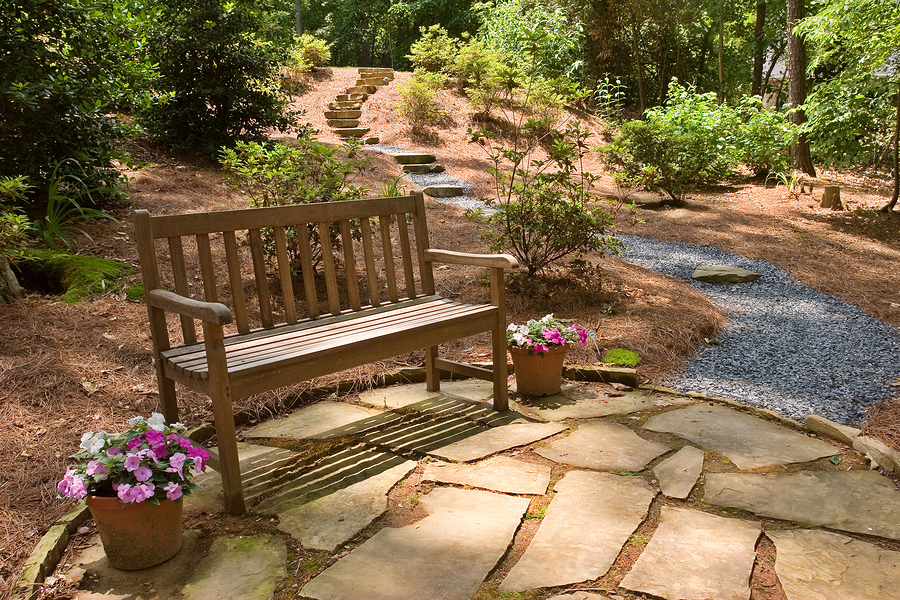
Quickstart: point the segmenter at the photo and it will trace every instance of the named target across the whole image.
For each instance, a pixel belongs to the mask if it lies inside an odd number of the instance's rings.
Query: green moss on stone
[[[603,358],[603,362],[628,367],[635,367],[641,363],[641,357],[635,352],[619,348],[615,348],[609,350]]]

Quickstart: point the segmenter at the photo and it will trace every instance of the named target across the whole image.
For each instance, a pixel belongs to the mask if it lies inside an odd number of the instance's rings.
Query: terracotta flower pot
[[[121,570],[135,570],[147,568],[160,564],[171,558],[180,550],[182,543],[182,500],[165,500],[154,506],[145,502],[124,504],[116,497],[87,496],[86,502],[97,526],[106,555],[111,565]]]
[[[566,346],[559,346],[549,349],[542,358],[536,353],[530,355],[526,349],[515,347],[508,348],[512,358],[518,393],[531,396],[545,396],[560,393],[562,373],[566,352]]]

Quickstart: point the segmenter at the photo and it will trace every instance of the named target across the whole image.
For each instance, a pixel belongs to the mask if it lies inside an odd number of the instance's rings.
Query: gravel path
[[[719,337],[723,344],[704,347],[696,359],[681,372],[663,383],[680,391],[697,391],[713,396],[724,396],[802,421],[807,414],[816,413],[841,423],[856,424],[865,416],[866,407],[888,398],[900,376],[900,331],[865,314],[861,310],[834,297],[821,294],[798,282],[787,272],[765,261],[752,260],[717,249],[622,235],[621,239],[627,247],[624,258],[654,271],[689,281],[699,291],[729,311],[729,326]],[[691,280],[693,268],[703,265],[720,264],[741,267],[762,274],[756,282],[737,285],[716,285]]]

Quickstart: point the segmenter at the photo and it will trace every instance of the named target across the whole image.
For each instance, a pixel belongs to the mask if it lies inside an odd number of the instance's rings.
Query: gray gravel
[[[865,415],[866,407],[888,398],[898,390],[890,385],[900,380],[900,331],[865,314],[858,308],[834,297],[821,294],[800,283],[785,271],[765,261],[752,260],[711,247],[702,247],[622,235],[621,239],[626,246],[625,258],[654,271],[689,281],[695,288],[729,311],[729,326],[719,337],[722,345],[708,345],[682,372],[662,383],[675,389],[728,397],[749,405],[768,409],[801,421],[807,414],[816,413],[837,422],[856,425]],[[693,268],[703,265],[721,264],[740,267],[762,274],[756,282],[736,285],[720,285],[698,282],[691,279]]]

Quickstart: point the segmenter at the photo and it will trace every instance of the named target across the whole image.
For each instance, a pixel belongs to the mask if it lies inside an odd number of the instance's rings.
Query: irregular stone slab
[[[253,536],[223,537],[215,539],[207,556],[203,558],[183,589],[183,600],[207,600],[214,598],[221,600],[268,600],[272,598],[277,584],[286,576],[287,549],[282,538],[270,535],[262,534]]]
[[[663,506],[660,524],[649,543],[632,568],[620,584],[624,588],[672,600],[687,599],[748,600],[750,595],[749,581],[756,554],[755,545],[760,533],[759,525],[739,520],[720,517],[689,509]]]
[[[577,592],[573,594],[566,594],[555,596],[547,600],[608,600],[609,597],[605,595],[587,592]]]
[[[766,532],[776,545],[777,557],[775,566],[778,577],[788,598],[803,600],[833,600],[839,598],[858,600],[881,600],[900,598],[900,552],[881,549],[874,545],[832,532],[804,530]]]
[[[377,91],[377,87],[373,85],[360,85],[358,86],[353,86],[346,88],[345,93],[349,94],[364,93],[369,94],[373,94]]]
[[[491,383],[474,380],[441,382],[441,391],[437,392],[428,391],[422,384],[415,384],[401,385],[369,390],[359,393],[358,400],[363,403],[381,409],[387,410],[410,406],[425,401],[433,401],[437,404],[448,400],[446,396],[452,396],[480,402],[490,399],[493,394],[493,388]]]
[[[334,119],[327,119],[326,122],[327,125],[332,128],[358,128],[360,121],[359,119],[342,119],[336,118]]]
[[[430,515],[415,523],[399,528],[385,528],[308,583],[301,591],[302,595],[321,600],[396,600],[400,598],[467,600],[476,592],[479,586],[507,549],[529,503],[528,499],[500,495],[483,491],[437,488],[420,500]]]
[[[819,415],[813,414],[805,416],[804,427],[809,431],[848,444],[852,445],[855,438],[860,435],[860,430],[855,428],[831,421]]]
[[[464,190],[461,186],[445,185],[434,185],[423,188],[423,192],[432,197],[439,198],[443,198],[460,196],[464,194]]]
[[[333,102],[328,104],[328,110],[357,110],[361,109],[362,103],[361,101],[350,100],[352,101],[341,101]]]
[[[863,454],[873,463],[875,467],[879,466],[887,472],[894,473],[900,473],[900,452],[877,439],[869,436],[858,436],[852,443],[854,449]]]
[[[544,495],[550,482],[551,470],[549,466],[515,460],[505,456],[497,456],[486,461],[472,465],[467,465],[440,463],[431,463],[427,465],[423,478],[425,480],[475,487],[504,493]]]
[[[567,429],[565,425],[554,423],[515,423],[492,428],[467,438],[428,452],[434,456],[456,462],[466,462],[486,457],[499,452],[513,448],[526,445],[556,434]]]
[[[695,268],[692,275],[693,279],[704,282],[719,284],[732,284],[752,282],[760,278],[760,274],[738,267],[734,267],[726,265],[708,265],[704,266],[699,266]]]
[[[553,461],[595,470],[640,471],[651,461],[658,456],[671,450],[668,446],[645,440],[623,425],[599,421],[584,423],[569,436],[551,443],[547,447],[536,449],[537,453]]]
[[[334,133],[339,136],[343,137],[356,138],[360,138],[366,135],[370,130],[369,128],[362,128],[357,127],[353,128],[339,128],[333,129]]]
[[[431,163],[435,162],[436,158],[435,154],[419,153],[389,153],[399,164],[418,164]]]
[[[288,533],[300,542],[304,548],[322,550],[333,553],[343,544],[368,526],[388,509],[388,491],[415,468],[416,462],[407,460],[382,472],[323,497],[279,512],[279,529]]]
[[[741,469],[752,469],[794,463],[806,462],[836,454],[836,448],[827,443],[787,429],[774,423],[731,409],[706,403],[670,411],[650,418],[642,427],[653,431],[673,433],[687,439],[704,448],[725,455]]]
[[[702,471],[704,456],[704,452],[692,446],[685,446],[675,454],[661,462],[653,469],[653,473],[657,479],[662,493],[671,498],[683,499],[688,496],[696,483]]]
[[[537,533],[521,558],[501,584],[500,589],[517,591],[568,584],[598,578],[607,572],[629,537],[646,517],[649,506],[656,494],[643,479],[573,470],[555,485],[556,494],[549,505]]]
[[[247,437],[251,439],[277,438],[298,440],[309,439],[324,439],[348,435],[352,432],[359,432],[379,426],[396,418],[394,415],[387,415],[382,419],[378,419],[383,415],[381,411],[340,402],[321,401],[295,410],[285,418],[275,419],[264,422],[248,431]],[[351,427],[356,423],[361,425],[358,427]]]
[[[328,119],[359,119],[361,116],[361,110],[338,110],[336,111],[324,111],[324,116]]]
[[[174,557],[158,566],[137,571],[125,571],[112,567],[107,560],[98,533],[90,539],[86,548],[80,550],[73,556],[71,561],[76,567],[84,570],[84,576],[75,597],[79,600],[134,600],[137,592],[148,598],[163,600],[180,598],[180,582],[185,580],[194,564],[200,535],[197,531],[185,530],[181,550]]]
[[[893,539],[900,540],[900,494],[890,480],[875,472],[854,470],[845,472],[815,472],[752,474],[719,474],[707,473],[704,498],[707,503],[751,511],[758,515]]]
[[[363,144],[368,145],[374,145],[379,143],[379,138],[374,136],[368,136],[370,137],[359,138],[361,139]]]
[[[526,411],[549,421],[562,421],[568,419],[585,419],[616,415],[628,414],[661,406],[684,405],[692,402],[682,397],[661,396],[643,391],[625,392],[618,396],[611,397],[580,385],[564,384],[561,393],[556,395],[517,401]]]

